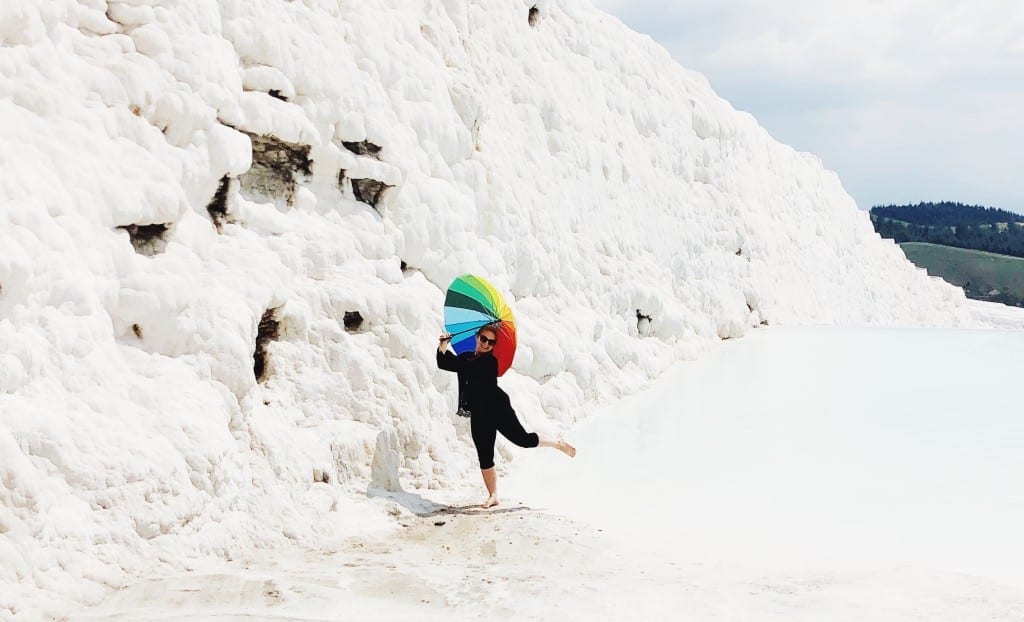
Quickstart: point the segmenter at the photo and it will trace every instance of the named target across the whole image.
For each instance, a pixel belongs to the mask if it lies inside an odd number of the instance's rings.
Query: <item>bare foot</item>
[[[563,440],[559,440],[556,445],[556,448],[563,452],[571,457],[575,457],[576,453],[575,447]]]
[[[500,503],[497,497],[491,494],[481,505],[482,508],[488,508],[496,506]]]

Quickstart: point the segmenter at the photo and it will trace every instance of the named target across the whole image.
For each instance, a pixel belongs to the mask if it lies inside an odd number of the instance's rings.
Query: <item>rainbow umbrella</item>
[[[470,274],[465,274],[456,278],[447,290],[444,309],[445,330],[453,336],[452,346],[457,354],[475,350],[476,331],[481,327],[490,324],[498,331],[498,342],[492,350],[498,362],[498,376],[503,375],[511,365],[514,357],[516,345],[516,329],[512,312],[498,291],[484,279]]]

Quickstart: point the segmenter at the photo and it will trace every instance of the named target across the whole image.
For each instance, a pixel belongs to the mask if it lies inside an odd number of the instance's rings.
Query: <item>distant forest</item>
[[[930,203],[921,202],[915,205],[892,205],[876,206],[870,209],[872,216],[901,221],[909,224],[952,227],[963,225],[972,226],[1013,222],[1024,222],[1024,215],[1018,214],[1001,209],[950,202]]]
[[[998,209],[947,202],[935,203],[921,203],[914,205],[897,205],[875,206],[869,212],[876,231],[884,238],[889,238],[898,243],[909,242],[924,242],[974,250],[978,250],[1024,258],[1024,225],[1024,215]]]

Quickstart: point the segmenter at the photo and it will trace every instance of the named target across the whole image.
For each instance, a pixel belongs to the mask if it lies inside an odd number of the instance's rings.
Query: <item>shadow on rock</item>
[[[503,507],[483,508],[478,505],[464,505],[460,506],[443,506],[442,508],[427,514],[422,514],[421,516],[428,517],[448,515],[483,515],[498,514],[528,511],[533,509],[529,507],[520,505],[515,507]]]

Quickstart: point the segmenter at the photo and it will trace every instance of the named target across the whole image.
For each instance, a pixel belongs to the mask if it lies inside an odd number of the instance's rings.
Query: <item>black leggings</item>
[[[480,413],[474,412],[471,418],[471,433],[476,448],[481,469],[485,470],[494,467],[493,455],[496,438],[496,432],[499,432],[511,442],[521,447],[528,448],[537,447],[540,439],[536,433],[527,433],[516,417],[514,410],[509,408],[486,411]]]

